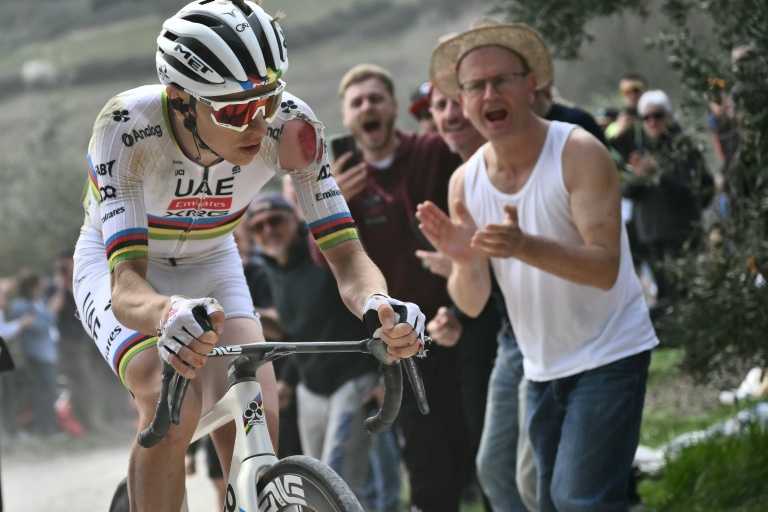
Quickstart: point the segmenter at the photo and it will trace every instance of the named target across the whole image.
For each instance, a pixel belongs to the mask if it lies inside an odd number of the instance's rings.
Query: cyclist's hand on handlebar
[[[171,365],[184,378],[194,378],[196,374],[193,368],[199,368],[205,363],[207,355],[215,345],[219,335],[223,332],[224,316],[223,309],[215,299],[210,298],[191,299],[185,296],[175,295],[171,297],[171,307],[167,319],[162,326],[158,328],[158,349],[160,357]]]
[[[371,336],[382,339],[388,345],[388,354],[392,360],[411,357],[415,355],[424,356],[424,336],[425,316],[415,304],[400,301],[383,294],[373,294],[367,299],[363,312],[363,320]],[[396,318],[401,319],[400,323],[396,323]]]

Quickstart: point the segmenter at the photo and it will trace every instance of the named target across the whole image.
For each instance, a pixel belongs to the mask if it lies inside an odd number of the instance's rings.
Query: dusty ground
[[[678,411],[679,416],[693,416],[703,414],[719,408],[720,404],[718,398],[721,391],[728,388],[721,388],[723,381],[711,381],[704,383],[695,383],[692,377],[686,375],[678,374],[673,376],[667,376],[657,385],[649,387],[646,396],[646,406],[655,407]]]
[[[660,375],[650,378],[646,398],[646,407],[655,407],[666,410],[674,410],[679,417],[696,416],[705,414],[721,408],[719,396],[722,391],[737,389],[743,380],[752,365],[745,362],[729,374],[719,375],[713,375],[703,382],[696,381],[693,377],[676,368],[671,368]]]
[[[131,426],[114,426],[108,431],[79,438],[43,442],[35,444],[7,439],[2,440],[0,460],[2,491],[2,505],[0,511],[19,512],[30,510],[44,510],[48,512],[107,512],[116,485],[126,474],[130,447],[134,433]],[[198,467],[204,471],[186,479],[191,512],[213,512],[221,509],[216,503],[215,493],[205,473],[204,451],[198,453]]]

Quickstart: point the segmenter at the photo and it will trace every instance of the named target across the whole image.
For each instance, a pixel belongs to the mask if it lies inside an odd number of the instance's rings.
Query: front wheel
[[[363,509],[345,482],[330,468],[318,460],[307,456],[300,455],[288,457],[279,461],[270,468],[257,483],[259,511],[264,512],[292,511],[341,512],[363,512]]]

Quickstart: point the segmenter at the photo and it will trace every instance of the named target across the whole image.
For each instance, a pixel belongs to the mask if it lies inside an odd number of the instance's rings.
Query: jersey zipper
[[[187,241],[187,237],[193,228],[202,211],[202,207],[206,196],[205,192],[208,188],[208,183],[209,167],[205,166],[204,169],[202,182],[199,189],[200,193],[198,196],[198,202],[195,215],[193,216],[192,221],[187,229],[182,234],[179,240],[176,251],[174,253],[173,257],[169,258],[171,260],[175,260],[175,258],[181,251],[183,244]]]

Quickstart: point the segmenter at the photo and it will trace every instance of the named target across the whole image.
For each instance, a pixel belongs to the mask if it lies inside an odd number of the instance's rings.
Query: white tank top
[[[633,269],[626,231],[622,224],[620,267],[618,277],[612,289],[606,291],[566,280],[512,258],[491,258],[492,266],[505,298],[507,308],[518,343],[524,356],[524,372],[531,381],[546,381],[569,376],[607,364],[654,347],[658,342],[639,283]],[[503,204],[517,206],[520,227],[524,233],[558,240],[565,243],[582,244],[582,239],[572,219],[569,194],[563,181],[562,158],[563,148],[575,125],[553,121],[550,125],[542,152],[527,182],[516,194],[501,193],[490,181],[484,158],[484,146],[468,160],[465,177],[465,198],[468,209],[477,226],[503,222],[505,215]]]

